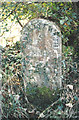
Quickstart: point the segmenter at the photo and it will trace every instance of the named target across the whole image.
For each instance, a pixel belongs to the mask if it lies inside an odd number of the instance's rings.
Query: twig
[[[6,76],[7,74],[2,70],[0,70],[0,72]]]
[[[23,28],[23,26],[19,20],[17,16],[16,18],[21,27]]]
[[[38,118],[39,120],[41,118],[41,114],[42,115],[48,110],[56,104],[60,99],[60,98],[52,104],[41,113],[40,114]],[[61,99],[63,99],[62,97]]]
[[[5,31],[3,31],[3,32],[0,36],[1,38],[3,36]]]

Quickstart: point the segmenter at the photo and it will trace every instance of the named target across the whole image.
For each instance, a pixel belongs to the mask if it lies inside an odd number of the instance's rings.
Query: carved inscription
[[[62,47],[61,42],[61,34],[59,29],[57,25],[54,23],[44,19],[42,19],[38,18],[40,19],[35,19],[31,20],[27,25],[26,24],[22,31],[22,35],[21,40],[22,46],[21,44],[23,58],[22,62],[24,74],[25,83],[30,82],[34,82],[39,85],[44,85],[48,87],[53,86],[51,87],[61,86],[61,62],[60,64],[61,58],[61,51]]]

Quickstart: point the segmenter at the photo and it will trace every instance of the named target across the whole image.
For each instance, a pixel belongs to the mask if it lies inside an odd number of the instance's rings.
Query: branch
[[[17,16],[16,18],[21,27],[23,28],[23,26],[19,20]]]
[[[5,31],[3,31],[3,32],[0,36],[1,37],[4,35]]]
[[[43,117],[40,117],[45,115],[43,114],[47,111],[57,103],[60,99],[60,98],[52,104],[41,113],[40,114],[38,118],[39,119]],[[61,99],[63,99],[62,97]]]

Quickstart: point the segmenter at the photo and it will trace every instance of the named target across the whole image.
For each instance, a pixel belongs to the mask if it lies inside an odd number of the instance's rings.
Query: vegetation
[[[27,86],[26,91],[24,89],[23,75],[21,71],[22,66],[21,63],[22,58],[21,53],[21,45],[20,41],[15,44],[14,43],[12,47],[7,44],[5,48],[2,48],[2,76],[3,74],[2,81],[2,97],[3,95],[2,102],[2,106],[3,112],[2,116],[3,120],[5,118],[9,119],[13,118],[18,119],[20,118],[31,119],[31,118],[35,120],[42,119],[54,119],[58,120],[71,119],[77,119],[79,118],[78,113],[79,115],[79,94],[78,96],[79,88],[79,60],[78,62],[79,56],[79,49],[78,44],[79,46],[78,38],[79,40],[79,35],[78,31],[79,31],[78,27],[79,21],[78,22],[79,9],[79,5],[74,2],[65,2],[67,3],[61,2],[56,2],[58,3],[52,2],[16,2],[1,2],[0,5],[1,16],[0,17],[1,28],[1,33],[0,38],[4,33],[9,31],[9,29],[7,25],[7,19],[9,19],[12,21],[16,20],[20,25],[23,29],[23,25],[21,21],[26,19],[30,20],[37,17],[38,18],[40,17],[52,21],[56,22],[56,24],[60,27],[62,34],[63,54],[62,53],[63,58],[61,62],[62,64],[62,68],[63,76],[60,77],[62,77],[63,85],[61,89],[51,90],[50,89],[45,87],[45,86],[40,87],[34,84],[33,86],[30,82]]]

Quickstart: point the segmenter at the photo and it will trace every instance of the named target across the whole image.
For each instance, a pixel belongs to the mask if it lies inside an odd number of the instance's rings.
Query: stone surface
[[[1,47],[0,45],[0,120],[1,120],[2,114],[2,106],[1,108],[2,102],[2,92],[1,91],[2,79],[1,66],[1,58],[2,54]]]
[[[34,82],[39,85],[39,86],[44,85],[48,87],[53,87],[53,88],[57,86],[57,87],[61,87],[62,84],[61,79],[61,53],[62,49],[61,38],[61,33],[59,27],[53,22],[44,19],[38,18],[40,19],[33,19],[25,25],[22,31],[21,42],[22,58],[23,56],[22,63],[23,67],[22,68],[24,75],[24,79],[25,85],[26,87],[27,82]]]

